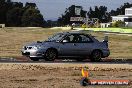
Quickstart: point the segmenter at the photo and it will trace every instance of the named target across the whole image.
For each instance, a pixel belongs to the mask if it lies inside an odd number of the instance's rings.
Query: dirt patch
[[[46,64],[38,63],[34,64],[33,63],[29,64],[0,64],[0,87],[7,88],[81,88],[80,84],[79,83],[82,76],[81,75],[81,67],[85,67],[84,68],[89,70],[90,76],[89,78],[92,79],[129,79],[131,82],[132,80],[132,65],[118,65],[114,64],[113,66],[107,65],[107,67],[104,63],[104,65],[93,64],[89,65],[75,64],[76,65],[70,64],[57,64],[51,63],[53,64]],[[88,86],[88,88],[96,88],[94,87],[102,88],[100,87],[109,88],[131,88],[132,86],[132,85],[127,85],[129,86]]]

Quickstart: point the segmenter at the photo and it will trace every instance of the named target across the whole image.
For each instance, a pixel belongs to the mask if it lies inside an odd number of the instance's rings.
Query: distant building
[[[132,7],[130,8],[126,8],[125,11],[125,15],[112,16],[112,22],[118,21],[122,21],[125,22],[125,26],[128,27],[132,27]]]
[[[101,28],[106,28],[110,27],[111,23],[100,23]]]

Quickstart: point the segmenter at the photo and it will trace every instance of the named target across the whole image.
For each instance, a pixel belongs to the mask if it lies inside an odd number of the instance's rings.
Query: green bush
[[[121,21],[117,21],[113,23],[112,22],[112,27],[125,27],[125,22]]]

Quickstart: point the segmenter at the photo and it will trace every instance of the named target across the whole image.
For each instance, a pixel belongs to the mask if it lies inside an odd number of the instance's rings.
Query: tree
[[[58,26],[57,21],[47,20],[46,25],[46,27],[53,27]]]
[[[24,9],[23,7],[24,10],[23,15],[21,20],[22,22],[22,26],[30,26],[43,27],[45,22],[43,17],[39,10],[38,9],[35,3],[28,3],[28,1],[25,5]]]
[[[111,10],[110,13],[111,16],[122,15],[126,14],[125,13],[125,8],[129,8],[132,7],[132,4],[131,4],[127,2],[128,3],[124,3],[124,5],[122,5],[118,8],[115,10]]]
[[[7,12],[7,26],[21,26],[21,19],[23,12],[22,8],[16,7],[12,9]]]
[[[108,12],[107,11],[107,7],[103,6],[98,6],[100,7],[96,6],[95,5],[94,10],[90,7],[88,14],[87,14],[90,19],[94,18],[98,18],[100,22],[104,22],[102,23],[107,22],[108,22],[110,18],[110,16]]]
[[[12,5],[12,4],[11,0],[0,0],[0,23],[6,23],[6,15],[9,9],[11,9]]]
[[[33,8],[29,8],[25,11],[24,12],[22,18],[21,22],[22,20],[22,26],[32,26],[30,27],[34,26],[39,27],[43,27],[44,23],[44,21],[43,17],[38,9]]]
[[[28,1],[25,5],[25,8],[32,8],[37,9],[37,7],[35,3],[28,3]]]
[[[34,26],[32,25],[37,26],[43,26],[44,22],[43,16],[42,16],[35,3],[29,3],[27,2],[24,7],[23,4],[24,3],[18,2],[13,2],[10,0],[0,0],[0,23],[2,24],[6,24],[6,26]]]

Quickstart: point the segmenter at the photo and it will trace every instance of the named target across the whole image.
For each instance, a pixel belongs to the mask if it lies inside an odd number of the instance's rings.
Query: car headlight
[[[24,49],[26,47],[24,46],[21,48]]]
[[[34,46],[33,49],[37,50],[41,48],[40,46]]]
[[[37,50],[38,49],[35,45],[33,48],[33,49]]]

